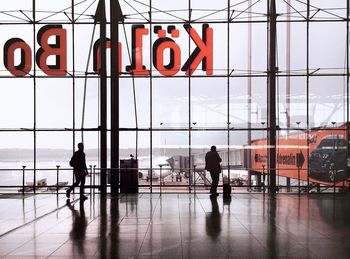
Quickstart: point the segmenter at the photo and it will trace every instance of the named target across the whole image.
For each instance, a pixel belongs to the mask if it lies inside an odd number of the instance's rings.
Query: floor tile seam
[[[30,242],[34,240],[35,239],[37,238],[35,237],[31,239],[26,241],[18,246],[14,249],[10,251],[5,255],[4,256],[3,258],[5,258],[11,254],[11,253],[16,251],[16,250],[21,248],[28,244]],[[68,242],[70,240],[68,240],[64,242],[60,247],[64,244]],[[56,248],[55,252],[57,250]],[[50,256],[52,254],[51,252]]]
[[[14,249],[7,253],[5,256],[7,256],[16,250],[26,245],[30,242],[39,237],[42,235],[43,235],[48,231],[52,229],[58,225],[56,225],[51,228],[47,229],[46,231],[39,234],[31,239],[28,240],[24,242],[18,246]],[[71,216],[68,216],[58,222],[58,224],[59,224],[64,221],[68,218],[71,218]],[[67,205],[64,205],[64,206],[52,212],[48,213],[48,215],[46,216],[48,216],[54,212],[55,212],[61,209]],[[64,242],[64,244],[68,242],[69,240],[68,238],[68,240]],[[37,220],[33,220],[33,222],[31,223],[33,223]],[[29,223],[28,225],[30,225]]]
[[[268,252],[268,247],[265,247],[263,243],[253,234],[248,230],[248,231],[253,238]],[[297,244],[303,247],[303,248],[308,249],[308,247],[304,245],[302,244],[304,243],[299,242],[293,234],[292,235],[292,241],[296,242],[296,244]],[[277,229],[279,229],[288,234],[288,232],[287,232],[280,228],[281,227],[276,226]],[[315,254],[310,251],[310,253],[311,253],[313,257],[318,258],[316,254]]]
[[[332,240],[332,238],[328,236],[322,234],[323,237],[321,237],[322,239],[331,240]],[[297,235],[293,234],[295,233],[290,233],[290,234],[293,238],[297,239],[298,238]],[[299,244],[299,242],[296,240],[296,242],[298,242]],[[300,244],[304,244],[302,243],[300,243]],[[320,234],[319,232],[318,234]],[[307,247],[306,245],[305,247]]]
[[[306,227],[304,228],[309,229],[320,235],[324,238],[329,239],[331,239],[331,237],[327,235],[326,235],[318,230],[318,229],[314,227],[310,228],[307,223],[311,220],[306,221],[308,222],[298,222],[298,225],[301,226]]]
[[[67,216],[58,221],[58,223],[54,226],[53,227],[48,229],[47,231],[52,229],[54,228],[61,223],[68,219],[72,218],[72,215],[67,215]],[[87,220],[87,225],[88,225],[96,219],[96,217],[95,217],[91,219],[88,219],[91,217],[86,217],[85,215],[85,217]],[[72,200],[74,201],[70,204],[73,205],[77,203],[80,202],[80,198],[74,200]],[[62,209],[68,205],[66,204],[64,205],[58,209],[52,212],[52,213],[55,212],[60,211],[58,210]],[[46,233],[46,231],[41,233],[38,236],[38,237]],[[85,206],[84,209],[85,211]]]
[[[35,212],[39,209],[41,209],[45,207],[46,206],[47,208],[47,204],[44,204],[43,202],[42,206],[37,206],[36,204],[34,208],[27,211],[24,213],[29,213],[34,212],[35,215],[37,213]],[[57,196],[57,194],[52,194],[54,195],[48,195],[51,196]],[[58,200],[64,200],[64,197],[63,197]],[[55,209],[60,208],[56,206],[57,207],[52,209]],[[48,196],[47,198],[49,198]],[[42,198],[41,200],[43,200]],[[55,200],[57,200],[56,198]]]
[[[67,244],[69,241],[70,240],[68,240],[64,242],[56,249],[46,257],[44,258],[49,258],[51,256],[63,246]]]
[[[139,257],[141,252],[142,247],[145,241],[147,235],[151,226],[151,222],[153,219],[153,217],[158,206],[160,199],[160,197],[158,196],[156,205],[155,206],[152,212],[152,217],[149,222],[147,228],[147,229],[144,234],[144,236],[142,240],[141,244],[138,251],[137,252],[137,257]]]
[[[39,212],[36,212],[40,209],[43,209],[44,207],[45,206],[41,206],[37,207],[35,204],[35,208],[29,210],[24,213],[26,214],[31,213],[36,214]],[[54,207],[56,206],[51,206]],[[57,205],[56,208],[57,210]],[[49,209],[51,208],[46,208]],[[53,209],[52,207],[51,209]]]
[[[25,214],[34,212],[35,215],[38,209],[42,209],[44,206],[45,205],[37,207],[37,205],[35,205],[35,207],[31,209],[26,210],[24,213]]]
[[[207,212],[205,210],[200,198],[199,198],[196,194],[194,198],[198,200],[200,205],[200,206],[205,214],[207,214]]]
[[[314,228],[309,228],[307,223],[299,222],[298,221],[298,225],[301,226],[306,227],[304,228],[309,229],[320,235],[324,238],[331,239],[331,237],[327,235],[324,234],[315,228],[313,227]],[[280,227],[278,224],[277,227],[278,225],[280,229],[284,230],[284,228],[282,228],[283,224],[281,222]],[[290,234],[294,235],[293,233]],[[288,231],[287,233],[289,233]]]
[[[157,199],[157,201],[152,212],[152,216],[151,216],[152,218],[150,219],[146,233],[147,233],[151,224],[151,221],[153,221],[153,218],[158,207],[160,203],[160,194]]]
[[[299,242],[295,240],[293,241],[296,241],[298,245],[300,245],[305,249],[309,250],[309,252],[313,258],[323,258],[319,256],[309,249],[311,248],[307,247],[309,246],[305,244],[304,246],[304,244]]]
[[[311,227],[310,229],[315,232],[321,235],[323,238],[328,239],[332,239],[332,237],[328,235],[323,233],[316,228],[315,227]]]
[[[260,242],[260,240],[255,236],[254,236],[252,232],[243,224],[241,220],[234,215],[233,216],[240,224],[245,230],[246,228],[246,230],[253,239],[261,245],[265,252],[269,252],[267,250],[267,246],[266,248],[262,242]]]
[[[93,216],[92,220],[87,224],[89,224],[95,221],[96,220],[101,218],[101,210],[98,210],[98,214],[94,216]],[[100,209],[101,205],[101,203],[96,205],[93,201],[92,205],[90,202],[90,207],[93,207],[93,209],[91,210],[95,211],[95,204],[98,209]],[[106,206],[106,214],[108,210],[109,212],[110,210],[111,205],[109,204],[107,205]],[[91,200],[101,199],[103,197],[97,198],[95,198],[95,195],[91,196]],[[121,197],[117,197],[118,201],[118,209],[120,205],[120,199]],[[122,219],[118,222],[118,226],[122,220],[125,216],[126,215],[120,216],[121,218]],[[110,200],[110,198],[109,198],[105,198],[103,199]],[[126,195],[122,195],[122,198],[124,196]]]
[[[62,209],[67,206],[65,203],[64,205],[42,215],[33,219],[32,220],[25,223],[19,226],[4,233],[0,235],[0,239],[1,238],[15,231],[31,224],[44,218],[49,215]],[[73,204],[79,201],[81,199],[77,199],[75,200],[74,200]],[[66,219],[65,217],[64,221]]]
[[[180,237],[181,253],[181,258],[184,258],[184,252],[183,243],[182,228],[182,224],[181,220],[180,209],[179,194],[177,194],[177,198],[178,212],[180,233]]]
[[[70,215],[66,217],[60,220],[59,220],[57,224],[51,228],[50,228],[43,232],[38,235],[38,237],[47,233],[47,231],[54,229],[55,227],[68,219],[71,219],[72,217],[72,215]],[[94,218],[89,221],[88,219],[87,222],[87,226],[96,219]],[[87,218],[86,216],[85,218]],[[61,234],[60,232],[59,234]]]
[[[249,192],[247,193],[249,197],[251,197],[255,200],[259,200],[266,195],[268,194],[266,193],[253,193]]]
[[[51,199],[53,197],[58,197],[62,196],[64,197],[63,195],[59,193],[58,196],[56,193],[52,193],[50,194],[44,194],[46,195],[39,194],[35,194],[32,196],[25,198],[24,199],[24,200],[29,201],[31,201],[27,198],[34,198],[32,199],[30,200],[32,201],[40,202],[42,201],[46,201],[47,199]]]

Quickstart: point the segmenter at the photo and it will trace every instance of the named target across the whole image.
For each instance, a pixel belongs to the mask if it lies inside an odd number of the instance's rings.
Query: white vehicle
[[[139,168],[140,166],[139,174],[139,178],[147,179],[145,180],[149,181],[150,179],[155,180],[161,179],[162,183],[164,180],[164,178],[172,174],[173,172],[170,165],[168,161],[169,157],[163,156],[159,157],[154,157],[152,163],[153,161],[153,166],[152,170],[150,169],[149,162],[149,157],[139,159]]]

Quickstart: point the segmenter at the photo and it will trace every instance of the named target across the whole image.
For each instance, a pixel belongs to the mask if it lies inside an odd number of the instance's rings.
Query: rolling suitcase
[[[231,194],[231,188],[230,184],[226,183],[224,184],[223,185],[223,196],[225,197],[229,197]]]
[[[223,196],[224,198],[231,197],[232,188],[231,187],[228,179],[226,178],[225,180],[224,176],[222,176],[223,178]]]

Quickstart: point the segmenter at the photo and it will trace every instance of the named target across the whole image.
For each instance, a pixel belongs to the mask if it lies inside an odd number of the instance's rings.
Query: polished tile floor
[[[205,194],[141,194],[102,199],[99,195],[91,196],[84,202],[71,198],[69,203],[63,195],[41,194],[23,197],[19,195],[0,195],[0,257],[5,258],[150,258],[323,258],[350,258],[350,196],[321,194],[304,195],[300,196],[295,195],[279,194],[276,198],[261,194],[233,194],[231,200],[225,200],[220,196],[216,199],[211,199]]]

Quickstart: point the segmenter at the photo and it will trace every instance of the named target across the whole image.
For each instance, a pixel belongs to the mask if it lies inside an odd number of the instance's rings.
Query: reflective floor
[[[216,199],[211,199],[205,194],[140,194],[101,199],[99,195],[91,196],[83,203],[73,197],[68,202],[63,195],[41,194],[29,196],[0,195],[0,254],[2,258],[156,258],[334,258],[350,258],[350,196],[321,194],[303,195],[302,196],[281,194],[275,198],[261,194],[233,194],[231,200],[225,200],[220,196]]]

